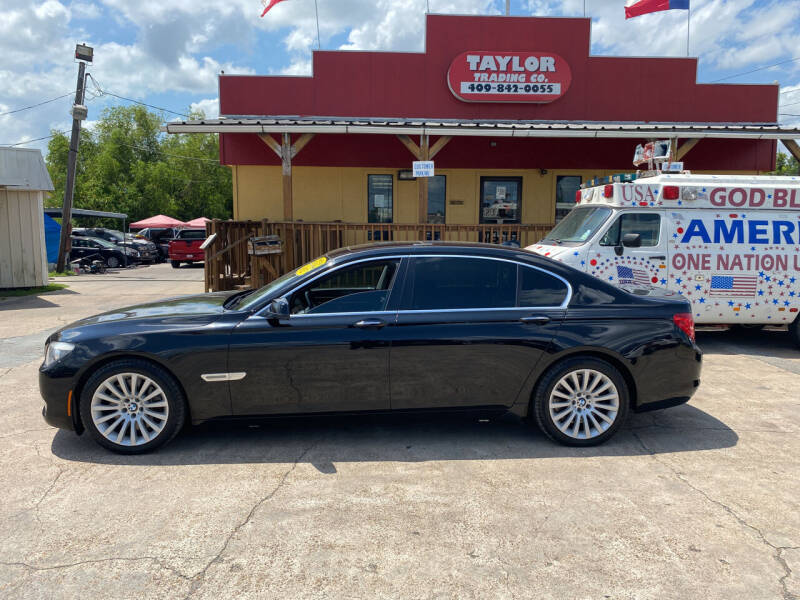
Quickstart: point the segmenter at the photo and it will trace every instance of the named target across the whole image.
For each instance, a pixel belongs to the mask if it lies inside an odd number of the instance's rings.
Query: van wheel
[[[798,316],[788,327],[789,334],[794,343],[800,348],[800,316]]]
[[[629,408],[629,393],[624,379],[617,369],[605,361],[589,357],[576,357],[557,364],[547,371],[537,385],[530,410],[540,428],[548,437],[562,444],[572,446],[591,446],[600,444],[612,437],[621,426],[627,416]]]
[[[186,410],[184,395],[173,377],[161,367],[140,359],[123,359],[102,366],[89,379],[83,389],[80,400],[80,416],[85,429],[98,444],[119,454],[139,454],[153,450],[169,442],[184,425]]]

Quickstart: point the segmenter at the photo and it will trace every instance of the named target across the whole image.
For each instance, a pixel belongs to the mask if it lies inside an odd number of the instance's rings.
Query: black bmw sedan
[[[289,273],[258,290],[183,297],[108,312],[69,325],[48,338],[40,376],[44,420],[56,427],[86,432],[107,449],[123,453],[139,453],[155,449],[172,439],[187,421],[195,424],[212,419],[288,414],[469,409],[510,411],[538,425],[547,436],[563,444],[583,446],[604,442],[618,430],[629,412],[663,408],[687,402],[698,386],[702,355],[696,345],[689,304],[681,297],[629,293],[562,264],[522,250],[480,244],[418,243],[380,244],[337,250]]]

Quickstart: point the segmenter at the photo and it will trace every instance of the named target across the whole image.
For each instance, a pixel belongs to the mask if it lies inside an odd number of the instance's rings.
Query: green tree
[[[140,106],[119,106],[105,109],[93,131],[82,129],[74,199],[74,207],[126,213],[131,222],[157,214],[166,214],[185,221],[201,216],[212,218],[230,218],[232,210],[232,189],[230,169],[219,164],[218,136],[210,134],[168,136],[160,131],[163,115],[151,112]],[[47,164],[56,190],[47,204],[61,206],[65,182],[69,140],[65,135],[57,134],[49,142]],[[203,114],[195,114],[194,118],[203,118]],[[118,222],[107,223],[119,227]]]
[[[800,164],[797,159],[781,152],[778,151],[776,163],[776,170],[771,173],[777,175],[800,175]]]

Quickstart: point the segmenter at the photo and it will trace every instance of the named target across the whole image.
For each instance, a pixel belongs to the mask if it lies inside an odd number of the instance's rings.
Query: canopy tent
[[[187,222],[185,226],[192,228],[201,228],[205,229],[205,224],[211,220],[205,217],[199,217],[194,219]]]
[[[47,258],[48,263],[56,263],[57,261],[59,244],[60,240],[61,225],[48,215],[45,208],[44,221],[44,229]]]
[[[165,215],[158,215],[132,223],[128,226],[133,229],[142,229],[150,227],[160,228],[173,227],[179,227],[186,226],[186,223]]]

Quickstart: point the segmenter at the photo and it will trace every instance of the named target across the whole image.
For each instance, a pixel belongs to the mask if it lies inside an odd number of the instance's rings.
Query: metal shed
[[[33,287],[46,285],[48,280],[48,268],[44,232],[43,213],[44,193],[55,190],[39,149],[6,148],[0,148],[0,288]]]

